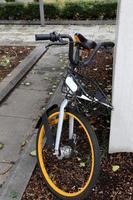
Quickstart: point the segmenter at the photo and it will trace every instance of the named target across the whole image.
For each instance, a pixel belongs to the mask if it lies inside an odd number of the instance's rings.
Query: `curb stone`
[[[25,151],[20,158],[14,167],[11,172],[11,175],[6,182],[7,182],[2,189],[2,191],[0,197],[1,200],[9,200],[13,199],[10,197],[11,192],[15,192],[16,194],[16,198],[13,198],[16,200],[21,200],[23,193],[25,189],[25,187],[28,183],[33,171],[33,166],[35,166],[36,162],[36,158],[32,157],[29,155],[31,151],[35,148],[36,134],[34,133]]]
[[[42,45],[40,46],[35,48],[21,63],[11,72],[12,76],[11,77],[7,77],[2,80],[0,84],[0,105],[2,102],[10,93],[20,81],[31,69],[43,55],[46,51],[46,48]]]
[[[116,24],[116,20],[46,20],[45,23],[45,25],[114,25]],[[41,27],[41,22],[39,20],[37,21],[21,20],[0,20],[0,25],[10,25],[8,24],[17,25],[40,25]]]

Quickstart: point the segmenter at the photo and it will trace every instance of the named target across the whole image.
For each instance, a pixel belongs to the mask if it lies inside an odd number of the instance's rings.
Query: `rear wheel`
[[[65,111],[60,147],[69,147],[73,150],[69,158],[64,158],[60,160],[55,156],[50,148],[47,143],[44,146],[45,134],[45,125],[41,125],[39,129],[37,140],[37,155],[40,168],[42,172],[44,178],[49,188],[58,198],[63,199],[81,200],[87,197],[89,193],[94,186],[96,182],[99,173],[100,163],[100,154],[98,142],[95,134],[92,130],[87,120],[83,116],[76,112],[72,110]],[[48,115],[48,119],[52,134],[55,138],[57,129],[59,115],[59,111],[54,111]],[[69,119],[71,116],[74,120],[74,135],[73,140],[69,141]]]

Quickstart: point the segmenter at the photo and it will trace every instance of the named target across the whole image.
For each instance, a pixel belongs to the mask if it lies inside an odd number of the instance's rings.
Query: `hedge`
[[[50,19],[85,19],[113,19],[116,17],[117,1],[113,0],[96,1],[92,0],[82,0],[77,1],[72,1],[66,2],[64,6],[62,7],[57,3],[46,3],[44,4],[45,14],[45,18]],[[38,20],[39,18],[39,4],[37,3],[30,3],[26,4],[18,3],[0,3],[0,20],[6,20],[10,19],[15,20]]]
[[[4,4],[0,3],[0,20],[6,20],[10,19],[15,20],[34,20],[39,19],[40,15],[39,10],[39,4],[37,3],[30,3],[26,4],[18,3],[8,3]],[[60,11],[57,5],[58,4],[45,4],[45,14],[46,18],[56,18],[58,15]]]
[[[86,1],[82,0],[84,1],[72,2],[67,2],[63,10],[63,13],[62,18],[67,19],[85,19],[114,19],[116,17],[117,3],[116,1]]]

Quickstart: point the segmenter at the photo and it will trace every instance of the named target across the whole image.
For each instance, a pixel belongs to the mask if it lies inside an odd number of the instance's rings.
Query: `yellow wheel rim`
[[[59,194],[66,197],[74,197],[79,195],[83,192],[85,191],[85,190],[88,186],[92,178],[94,170],[94,151],[92,142],[89,134],[86,128],[82,122],[81,122],[79,118],[77,118],[74,114],[67,112],[65,113],[70,116],[71,116],[79,122],[79,123],[83,128],[86,134],[89,141],[90,146],[91,150],[91,155],[92,161],[91,166],[91,170],[89,178],[86,183],[84,187],[82,188],[77,192],[69,193],[64,191],[56,186],[51,179],[47,172],[43,158],[42,148],[43,140],[45,132],[44,130],[44,126],[41,127],[38,140],[38,157],[41,169],[44,176],[46,180],[52,189],[55,191]],[[58,113],[60,112],[56,112],[51,115],[50,115],[48,119],[50,120],[54,117],[60,114]]]

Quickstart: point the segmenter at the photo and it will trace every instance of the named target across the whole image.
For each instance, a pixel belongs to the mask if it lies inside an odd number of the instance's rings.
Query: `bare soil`
[[[2,80],[8,75],[10,76],[11,71],[28,55],[33,49],[35,47],[27,47],[23,46],[25,47],[13,46],[1,46],[0,49],[0,81]]]
[[[104,116],[91,116],[91,122],[92,126],[96,133],[100,145],[101,155],[101,173],[96,185],[90,194],[87,199],[90,200],[132,200],[133,194],[133,153],[124,153],[108,154],[109,135],[110,129],[110,116]],[[113,61],[112,52],[103,51],[99,51],[97,55],[95,60],[89,68],[80,69],[80,73],[87,77],[90,76],[96,79],[104,90],[107,96],[111,99],[112,85],[112,63]],[[35,169],[24,194],[21,200],[49,200],[47,199],[53,200],[58,199],[54,197],[48,189],[44,181],[38,166]],[[114,172],[113,168],[116,164],[119,169]]]

